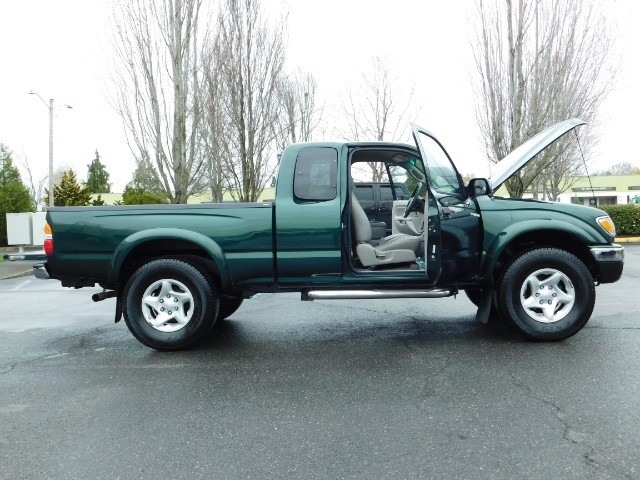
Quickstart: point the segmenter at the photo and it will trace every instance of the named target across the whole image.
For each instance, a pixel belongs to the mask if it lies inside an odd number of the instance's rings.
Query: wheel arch
[[[109,267],[109,282],[114,283],[124,283],[137,268],[153,259],[160,258],[174,258],[185,255],[196,256],[209,261],[211,266],[215,271],[211,273],[215,280],[223,290],[230,288],[232,282],[227,260],[221,248],[214,240],[199,233],[182,229],[166,228],[159,228],[134,233],[120,242],[113,255]]]
[[[491,276],[495,277],[515,258],[527,251],[539,248],[557,248],[573,254],[583,262],[595,279],[598,272],[597,266],[588,246],[590,244],[599,243],[597,239],[584,230],[566,222],[554,221],[553,227],[541,228],[538,222],[521,222],[505,229],[497,236],[487,249],[483,263],[481,276],[486,282]]]

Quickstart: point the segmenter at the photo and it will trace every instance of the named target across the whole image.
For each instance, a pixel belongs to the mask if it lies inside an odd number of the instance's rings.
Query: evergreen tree
[[[127,184],[123,193],[123,199],[121,203],[125,205],[161,204],[167,203],[166,196],[160,193],[155,193],[147,191],[139,184],[132,182]]]
[[[100,156],[97,150],[95,152],[95,157],[87,167],[88,167],[87,183],[90,193],[110,193],[111,184],[109,182],[110,174],[106,171],[106,167],[100,160]]]
[[[105,206],[106,204],[104,200],[102,198],[100,194],[98,194],[98,196],[94,199],[92,200],[91,205],[94,206]]]
[[[162,183],[156,171],[153,167],[148,157],[144,155],[135,160],[136,167],[133,173],[131,182],[129,183],[136,187],[141,187],[148,192],[163,192]],[[160,194],[162,198],[166,198],[166,195]]]
[[[14,213],[29,212],[33,211],[33,204],[29,190],[23,183],[18,170],[13,164],[10,152],[3,144],[0,144],[0,246],[7,246],[7,236],[6,213]]]
[[[63,172],[60,182],[54,185],[54,206],[86,206],[92,204],[92,198],[87,183],[79,184],[75,172],[71,169],[70,169]]]
[[[127,205],[160,204],[168,203],[169,201],[162,188],[162,186],[157,174],[147,159],[143,157],[136,160],[136,167],[131,180],[125,187],[123,194],[122,201],[116,203]]]

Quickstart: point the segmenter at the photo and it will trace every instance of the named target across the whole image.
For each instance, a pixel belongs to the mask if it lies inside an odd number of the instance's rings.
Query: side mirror
[[[475,197],[485,195],[489,195],[493,192],[487,179],[483,178],[475,178],[471,179],[468,185],[468,191],[470,196]]]

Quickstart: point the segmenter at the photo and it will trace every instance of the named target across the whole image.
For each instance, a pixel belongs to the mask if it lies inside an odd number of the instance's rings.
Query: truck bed
[[[53,254],[48,257],[48,271],[54,278],[88,278],[87,273],[91,272],[90,278],[99,283],[118,281],[111,276],[118,261],[129,250],[135,248],[149,256],[153,256],[153,250],[161,248],[163,243],[174,242],[178,245],[185,240],[193,240],[219,248],[224,254],[233,285],[240,285],[248,281],[272,282],[274,278],[274,252],[273,227],[274,203],[254,203],[171,205],[112,206],[100,207],[54,207],[48,211],[48,220],[53,232]]]

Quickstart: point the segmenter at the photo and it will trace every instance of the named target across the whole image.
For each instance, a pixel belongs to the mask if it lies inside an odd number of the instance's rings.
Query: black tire
[[[556,248],[541,248],[526,252],[511,262],[499,282],[497,293],[498,306],[505,322],[514,330],[528,339],[539,341],[558,341],[568,338],[582,329],[591,316],[595,302],[595,286],[592,276],[582,261],[572,254]]]
[[[232,297],[223,297],[220,301],[220,306],[217,319],[219,321],[227,318],[237,311],[243,302],[244,298]]]
[[[133,335],[146,346],[163,351],[183,349],[193,344],[209,332],[217,317],[220,301],[214,286],[197,268],[186,262],[175,259],[160,259],[149,262],[137,270],[126,284],[123,295],[123,312],[126,324]],[[152,301],[144,301],[145,297]]]

